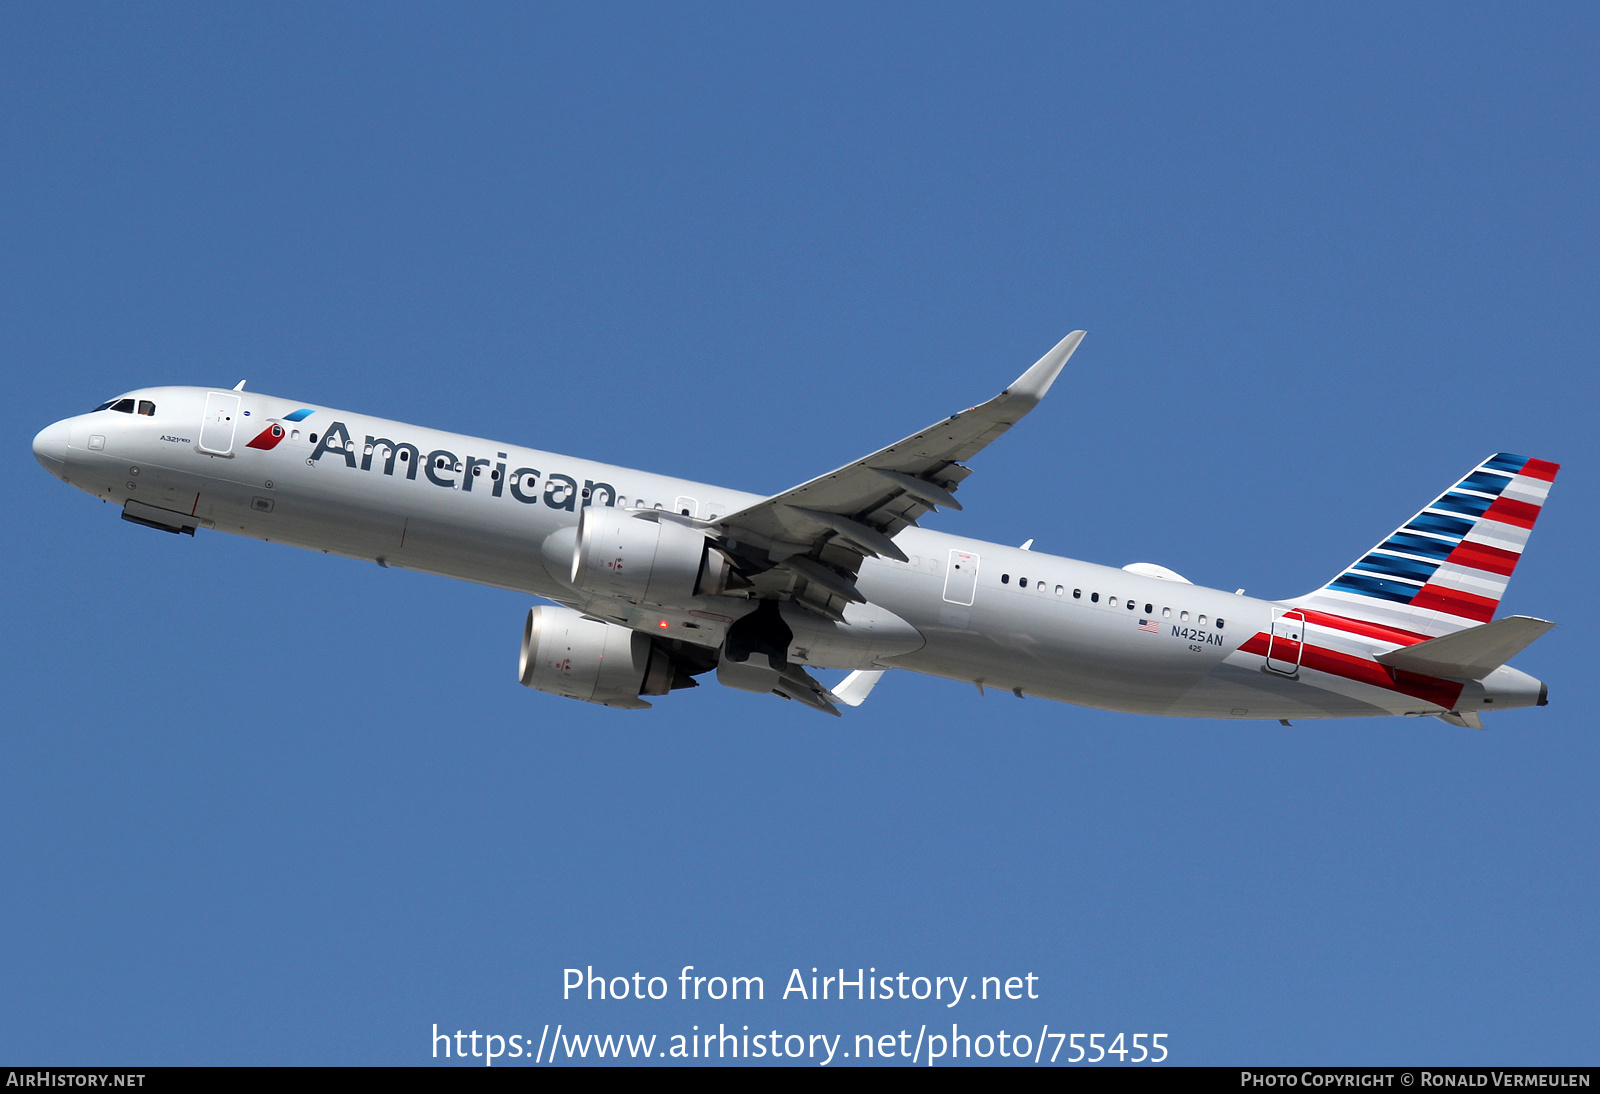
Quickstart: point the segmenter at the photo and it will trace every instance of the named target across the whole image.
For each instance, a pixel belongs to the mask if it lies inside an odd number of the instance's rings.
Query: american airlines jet
[[[530,609],[523,631],[518,679],[530,689],[631,710],[709,673],[731,688],[779,696],[831,714],[862,702],[886,669],[901,669],[1094,708],[1183,717],[1270,719],[1427,715],[1479,729],[1484,712],[1546,704],[1546,685],[1505,663],[1554,624],[1522,615],[1492,619],[1559,466],[1502,452],[1489,457],[1324,586],[1294,600],[1266,601],[1195,585],[1167,568],[1142,562],[1119,569],[924,529],[917,521],[937,508],[956,509],[970,460],[1038,405],[1083,337],[1073,332],[997,396],[848,465],[769,497],[243,391],[172,386],[133,391],[43,429],[32,442],[38,462],[64,482],[120,507],[124,521],[177,534],[210,529],[491,585],[555,602]],[[851,672],[831,690],[810,673],[816,668]]]

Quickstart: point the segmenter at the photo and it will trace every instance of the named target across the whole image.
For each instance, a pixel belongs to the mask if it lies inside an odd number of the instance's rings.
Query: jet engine
[[[648,510],[628,510],[589,505],[582,510],[573,555],[570,582],[584,592],[638,603],[683,604],[698,596],[716,596],[737,585],[741,578],[733,574],[728,556],[710,544],[702,532]]]
[[[672,689],[696,686],[692,676],[647,634],[613,623],[592,619],[563,606],[541,606],[530,609],[525,626],[519,665],[519,679],[524,686],[567,697],[625,709],[648,709],[652,704],[641,700],[640,695],[665,695]]]

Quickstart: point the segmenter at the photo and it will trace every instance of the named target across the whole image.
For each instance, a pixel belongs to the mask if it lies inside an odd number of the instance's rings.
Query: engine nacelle
[[[647,709],[652,705],[640,699],[640,695],[663,695],[673,688],[694,686],[694,680],[664,651],[656,648],[650,636],[613,623],[592,619],[563,606],[539,606],[530,610],[525,626],[519,665],[519,679],[524,686],[570,698],[626,709]]]
[[[652,513],[589,505],[582,510],[573,555],[570,581],[578,589],[596,595],[618,598],[634,603],[683,604],[697,596],[721,595],[729,587],[731,564],[725,553],[711,546],[700,531]]]

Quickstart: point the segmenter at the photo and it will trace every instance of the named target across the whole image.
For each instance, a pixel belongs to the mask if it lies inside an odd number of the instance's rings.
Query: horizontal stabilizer
[[[1554,626],[1552,622],[1524,616],[1509,616],[1502,619],[1378,655],[1375,660],[1390,667],[1427,675],[1458,679],[1481,680],[1503,665]]]

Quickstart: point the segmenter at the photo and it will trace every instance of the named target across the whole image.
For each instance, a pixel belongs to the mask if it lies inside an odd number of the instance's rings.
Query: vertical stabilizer
[[[1488,459],[1320,590],[1292,602],[1294,606],[1390,628],[1420,637],[1437,637],[1491,621],[1559,469],[1559,464],[1500,452]]]

